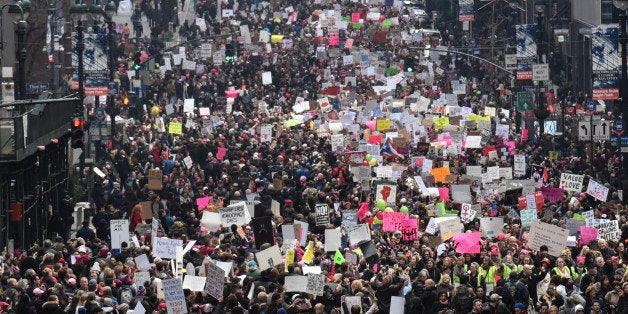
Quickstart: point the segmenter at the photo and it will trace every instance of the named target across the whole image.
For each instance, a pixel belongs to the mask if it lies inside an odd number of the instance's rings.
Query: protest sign
[[[347,233],[349,237],[349,240],[351,245],[358,244],[363,241],[367,241],[371,239],[370,233],[370,229],[368,224],[357,224],[359,225],[347,227]]]
[[[233,223],[239,226],[249,223],[246,219],[246,215],[247,211],[245,205],[241,205],[239,206],[230,206],[219,209],[220,214],[221,218],[221,222],[223,226],[231,226]]]
[[[162,170],[158,169],[150,169],[148,175],[148,188],[151,190],[161,190],[162,188],[162,178],[163,180]]]
[[[401,222],[406,219],[408,219],[408,213],[398,212],[384,212],[382,213],[383,219],[383,227],[384,231],[390,232],[394,232],[401,229]]]
[[[149,286],[150,284],[151,279],[150,272],[148,271],[138,271],[134,273],[133,278],[136,285],[145,285],[146,282],[149,282]]]
[[[504,219],[499,217],[481,217],[480,220],[480,228],[481,226],[483,236],[490,237],[495,237],[501,233],[503,228]]]
[[[587,187],[586,193],[599,200],[603,202],[607,200],[609,189],[603,185],[591,179],[589,179],[589,183]]]
[[[597,239],[598,233],[598,229],[593,227],[581,226],[580,229],[580,245],[585,245],[592,241],[593,240]]]
[[[353,307],[355,305],[359,307],[360,308],[360,312],[358,313],[363,313],[362,308],[362,301],[360,296],[346,296],[345,299],[344,303],[346,304],[346,308],[350,311]],[[344,312],[344,310],[345,307],[343,305],[342,310],[343,308],[343,314],[348,314],[350,313]]]
[[[549,249],[548,254],[557,257],[559,257],[565,247],[567,239],[569,235],[569,230],[553,225],[541,222],[537,220],[532,222],[529,234],[527,239],[530,247],[535,250],[540,250],[541,245],[546,245]]]
[[[306,265],[302,266],[302,271],[304,275],[306,275],[310,273],[319,274],[321,274],[322,270],[320,266],[304,266]]]
[[[578,234],[580,232],[580,228],[581,226],[585,226],[586,222],[585,221],[571,218],[570,218],[568,219],[567,219],[565,227],[569,230],[569,234],[570,236],[574,236]]]
[[[192,291],[204,291],[205,289],[206,281],[207,277],[191,275],[187,274],[184,278],[182,289],[188,289]]]
[[[357,225],[357,210],[345,210],[343,211],[342,212],[342,224],[345,226],[352,226]]]
[[[464,221],[466,222],[470,222],[474,219],[477,214],[477,211],[471,208],[471,204],[463,203],[461,206],[461,210],[460,214],[461,214],[460,218]]]
[[[551,187],[541,187],[541,191],[545,199],[546,199],[551,202],[560,202],[563,198],[563,193],[564,193],[563,189],[559,188]]]
[[[403,241],[407,241],[419,238],[418,237],[418,223],[417,219],[413,218],[411,219],[404,219],[401,223],[401,227],[400,229],[402,233]]]
[[[482,232],[467,232],[465,233],[460,233],[454,236],[453,240],[456,245],[456,252],[463,254],[479,254],[481,250],[481,242]]]
[[[163,258],[172,259],[176,258],[176,251],[177,247],[181,247],[183,245],[183,241],[179,239],[171,239],[163,237],[155,237],[154,240],[155,242],[153,246],[153,256],[156,257]]]
[[[140,202],[141,209],[140,213],[141,217],[142,220],[153,219],[152,204],[150,201],[143,201],[145,202]]]
[[[274,244],[274,246],[256,253],[256,259],[261,270],[264,270],[273,267],[282,263],[283,261],[282,255],[278,246]]]
[[[451,219],[443,221],[442,220],[439,224],[441,238],[444,242],[445,241],[451,238],[455,235],[462,232],[464,229],[463,225],[462,225],[457,217],[455,219]]]
[[[334,229],[326,229],[325,232],[325,251],[329,252],[330,251],[334,251],[338,249],[341,245],[341,230],[338,228]]]
[[[151,268],[150,263],[146,254],[142,254],[140,255],[135,257],[134,259],[137,266],[139,270],[144,271],[149,271]]]
[[[207,197],[203,197],[199,198],[196,199],[197,210],[200,211],[204,210],[210,202],[212,199],[212,197],[208,196]]]
[[[568,173],[562,173],[561,175],[559,187],[564,190],[567,191],[577,192],[578,193],[582,191],[584,177],[583,175],[579,175]]]
[[[519,177],[521,176],[525,176],[526,172],[526,166],[525,155],[515,155],[514,158],[514,165],[513,169],[514,171],[514,175]]]
[[[531,222],[537,219],[537,214],[536,209],[528,209],[518,212],[521,217],[521,226],[524,227],[528,227],[533,223]]]
[[[122,244],[125,243],[125,247],[129,247],[129,222],[126,218],[122,220],[111,220],[110,222],[111,250],[119,250],[122,248]]]
[[[330,209],[328,204],[320,203],[315,205],[315,209],[316,225],[319,226],[324,226],[330,223]]]
[[[462,203],[471,203],[472,199],[471,193],[470,190],[470,185],[458,185],[452,184],[451,186],[452,198],[455,202]]]
[[[182,283],[180,278],[174,278],[172,279],[162,280],[162,287],[167,308],[168,313],[177,313],[184,314],[188,313],[185,298],[182,287]]]
[[[598,238],[603,239],[609,241],[618,241],[620,237],[619,225],[617,220],[611,220],[609,221],[603,222],[597,225],[598,233]]]
[[[358,255],[350,252],[346,252],[348,253],[345,253],[345,258],[346,262],[347,262],[353,265],[356,265],[358,260],[357,256]]]
[[[321,274],[308,273],[307,277],[307,281],[306,290],[305,292],[316,295],[322,296],[323,294],[324,289],[325,285],[325,275]]]
[[[223,298],[223,291],[225,278],[225,274],[224,270],[219,267],[211,262],[205,263],[205,273],[206,279],[205,292],[209,295],[217,299]]]
[[[308,279],[309,273],[308,276],[302,276],[298,275],[294,276],[286,276],[284,280],[284,283],[286,287],[286,292],[306,292],[307,287],[308,283]]]
[[[376,191],[375,196],[376,200],[382,199],[383,200],[387,203],[387,206],[394,206],[396,201],[397,188],[397,184],[378,184],[376,187]]]
[[[390,302],[390,313],[405,313],[405,300],[407,300],[403,297],[396,296],[392,296]]]
[[[221,217],[220,213],[216,212],[203,211],[202,217],[200,222],[203,227],[207,228],[209,232],[214,232],[220,229],[221,221]]]

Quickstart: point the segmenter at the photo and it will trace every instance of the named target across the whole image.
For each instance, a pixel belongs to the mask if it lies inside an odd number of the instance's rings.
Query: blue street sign
[[[615,120],[614,123],[613,128],[615,133],[623,133],[623,132],[625,128],[624,122],[621,120]]]
[[[596,111],[596,105],[594,101],[588,101],[586,105],[586,111],[592,113]]]

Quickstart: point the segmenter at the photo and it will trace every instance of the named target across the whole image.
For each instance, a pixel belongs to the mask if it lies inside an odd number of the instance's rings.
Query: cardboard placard
[[[150,169],[148,173],[148,188],[151,190],[160,190],[163,188],[163,184],[162,180],[163,178],[163,174],[162,170],[158,169]]]

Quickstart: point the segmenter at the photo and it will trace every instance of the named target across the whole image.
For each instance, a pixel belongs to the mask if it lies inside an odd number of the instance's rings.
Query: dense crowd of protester
[[[231,262],[221,298],[182,287],[188,313],[397,313],[400,299],[407,313],[628,313],[628,281],[625,242],[628,238],[627,215],[616,189],[620,160],[609,145],[592,142],[587,149],[572,136],[573,116],[565,119],[563,141],[554,141],[551,135],[538,135],[532,119],[524,119],[528,137],[516,127],[508,76],[479,62],[431,54],[417,60],[412,73],[403,70],[412,45],[425,46],[426,42],[408,40],[409,30],[421,28],[418,22],[390,1],[369,5],[356,1],[223,1],[219,9],[214,0],[194,2],[197,21],[184,21],[177,31],[186,40],[184,59],[196,61],[196,70],[184,70],[171,55],[162,54],[141,99],[143,108],[129,114],[108,146],[90,195],[93,208],[77,232],[51,239],[27,249],[3,253],[1,313],[141,313],[167,313],[168,305],[159,289],[162,281],[204,272],[202,263]],[[549,243],[535,250],[527,240],[530,235],[519,214],[521,209],[508,192],[485,184],[472,192],[476,217],[464,222],[462,233],[481,232],[480,217],[504,217],[503,228],[493,236],[484,235],[477,244],[479,253],[460,253],[455,238],[427,232],[436,206],[442,206],[442,212],[461,217],[461,204],[448,195],[426,195],[416,178],[422,175],[429,189],[451,187],[445,180],[428,180],[426,160],[432,160],[432,168],[447,168],[460,179],[471,165],[513,167],[519,154],[525,155],[525,174],[516,179],[532,181],[535,190],[560,186],[561,173],[579,174],[611,188],[605,203],[583,192],[566,192],[557,200],[542,199],[536,220],[563,227],[572,219],[592,210],[595,219],[618,220],[619,229],[611,241],[600,238],[564,247],[559,256],[550,255]],[[487,106],[498,107],[481,148],[443,149],[431,144],[450,132],[427,123],[424,130],[410,121],[438,117],[431,114],[446,104],[469,108],[472,114],[484,115]],[[215,226],[216,222],[202,221],[205,212],[218,212],[227,205],[246,200],[254,202],[253,218],[272,217],[272,242],[261,242],[253,224]],[[153,256],[155,237],[196,241],[182,258],[185,269],[177,269],[170,260]],[[326,277],[322,294],[288,291],[285,278],[302,275],[313,265]],[[385,212],[404,212],[417,221],[418,235],[407,240],[401,230],[383,231],[382,218]],[[390,129],[407,130],[406,150],[389,140],[370,141],[378,133],[369,124],[374,117],[393,119]],[[358,223],[368,225],[370,240],[354,244],[343,221],[346,212],[358,210]],[[127,219],[134,239],[124,243],[120,249],[111,249],[111,220]],[[287,266],[285,228],[297,222],[309,225]],[[278,244],[285,260],[262,270],[256,254]],[[123,90],[131,90],[130,55],[120,52],[117,59],[121,66],[116,74]],[[214,36],[212,52],[223,51],[221,66],[197,53],[206,36]],[[551,94],[547,99],[557,113],[566,105],[582,105],[588,98],[569,94],[556,101]],[[364,73],[360,67],[365,62],[348,63],[342,56],[359,50],[381,73]],[[394,200],[382,203],[376,189],[377,180],[388,179],[395,188]],[[343,231],[339,250],[325,251],[326,230],[340,227]],[[377,145],[377,152],[355,160],[346,154],[369,142]],[[147,254],[150,278],[139,283],[135,274],[141,270],[135,257]],[[455,92],[451,81],[463,82],[464,90],[455,97],[459,103],[441,103],[441,96]],[[428,99],[430,104],[421,112],[408,103],[393,107],[397,99]],[[400,73],[405,76],[388,91],[377,92],[374,88]],[[149,189],[149,171],[161,169],[161,189]],[[328,204],[328,224],[317,224],[316,205]],[[339,43],[331,43],[333,24],[345,20],[350,27],[338,30]],[[238,44],[242,24],[249,27],[252,44]],[[292,40],[289,45],[283,40],[258,43],[264,32]],[[463,41],[443,30],[442,47]],[[506,139],[495,135],[496,124],[509,124]],[[377,167],[394,166],[394,173],[383,178]],[[486,146],[500,152],[500,159],[487,159]],[[150,202],[150,219],[143,219],[142,202]],[[342,145],[332,144],[332,134],[344,134]],[[294,106],[309,101],[311,107],[295,112]],[[183,125],[181,134],[170,130],[174,122]],[[507,140],[515,143],[512,154],[504,150]],[[357,169],[368,168],[368,179],[361,178]],[[264,138],[261,130],[271,126],[270,139]],[[159,223],[156,236],[150,229],[153,219]],[[355,262],[337,258],[357,254]],[[369,12],[378,12],[382,18],[368,19]],[[183,103],[193,98],[192,111]],[[197,199],[208,199],[209,203],[199,206]],[[234,60],[223,58],[233,49]],[[469,136],[480,125],[466,129]],[[219,17],[230,9],[234,16]],[[340,120],[344,130],[334,129]],[[315,47],[326,47],[320,55]],[[394,114],[407,113],[406,119]]]

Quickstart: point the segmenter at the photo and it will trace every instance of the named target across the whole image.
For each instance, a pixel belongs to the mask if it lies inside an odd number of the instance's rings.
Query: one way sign
[[[599,115],[597,116],[593,116],[592,124],[590,121],[580,121],[578,125],[578,139],[582,141],[594,140],[595,141],[604,141],[609,140],[612,132],[613,121],[606,120],[602,120]]]

